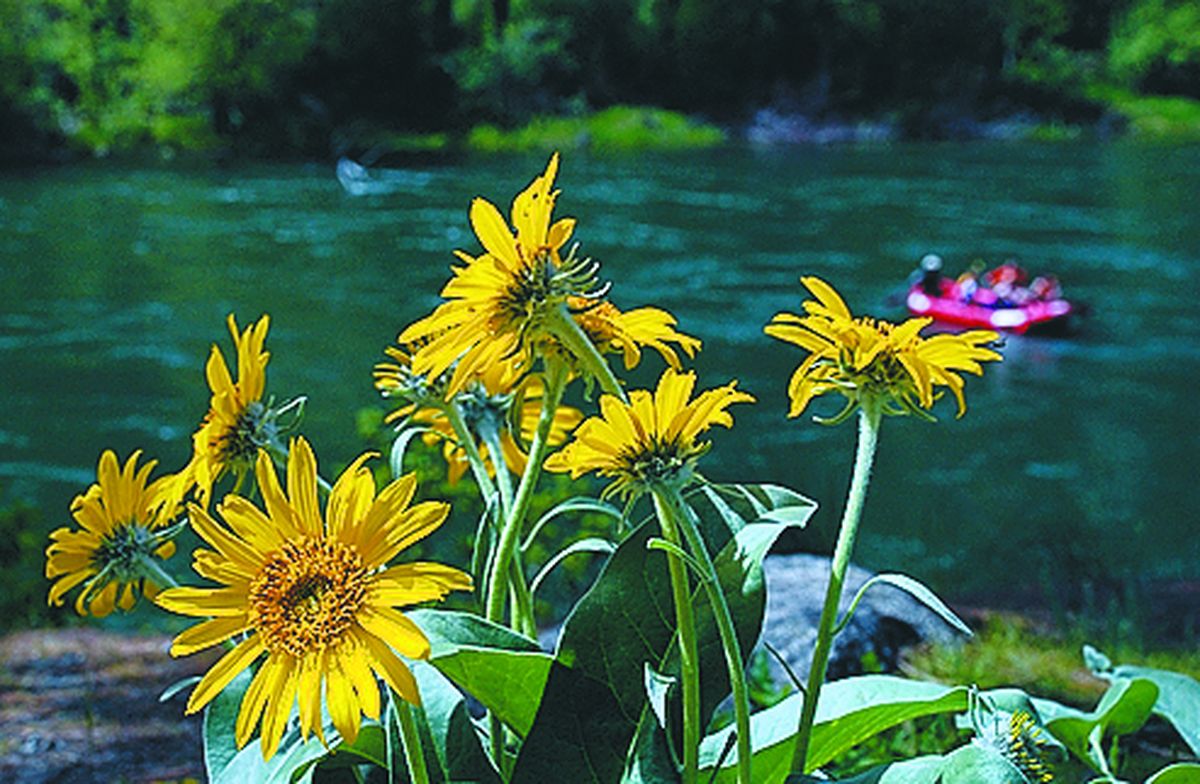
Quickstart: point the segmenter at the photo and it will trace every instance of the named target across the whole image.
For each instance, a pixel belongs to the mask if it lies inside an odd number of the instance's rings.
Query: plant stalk
[[[568,352],[579,362],[585,372],[598,382],[602,391],[615,396],[623,402],[628,403],[628,397],[607,362],[571,315],[566,310],[564,305],[551,312],[546,327],[563,345]]]
[[[690,553],[703,569],[702,584],[707,594],[716,623],[727,665],[734,706],[738,760],[737,764],[739,784],[752,784],[752,751],[751,747],[749,694],[741,651],[729,606],[720,585],[715,566],[702,537],[677,490],[662,491],[664,507],[672,514],[687,543]]]
[[[819,624],[817,638],[807,682],[791,767],[793,774],[804,775],[809,745],[820,692],[825,676],[834,635],[833,631],[839,607],[846,574],[849,566],[869,482],[869,477],[875,453],[882,412],[879,402],[867,396],[861,402],[857,450],[850,486],[831,565],[831,571]]]
[[[394,702],[400,728],[405,757],[411,776],[412,784],[430,784],[430,778],[427,770],[418,728],[409,705],[405,700],[401,699]]]
[[[666,552],[679,641],[683,722],[683,761],[682,784],[695,784],[698,778],[701,731],[698,647],[691,601],[691,594],[686,564],[677,554]],[[664,498],[662,492],[653,492],[653,500],[664,539],[682,549],[680,533],[669,499]]]
[[[546,362],[546,378],[541,410],[530,449],[529,458],[519,484],[513,503],[504,522],[487,585],[486,618],[502,623],[510,565],[517,547],[526,514],[548,450],[550,430],[567,381],[568,369],[564,362],[548,358]]]

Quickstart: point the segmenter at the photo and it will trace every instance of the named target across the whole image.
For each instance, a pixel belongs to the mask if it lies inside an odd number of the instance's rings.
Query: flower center
[[[102,570],[107,569],[114,577],[122,582],[131,582],[143,576],[139,563],[142,558],[150,556],[160,543],[156,542],[152,533],[144,526],[132,521],[116,525],[103,536],[91,556],[92,564]]]
[[[355,549],[345,544],[308,538],[286,544],[270,558],[250,584],[249,595],[253,623],[270,652],[283,652],[297,657],[338,645],[354,622],[358,611],[364,603],[367,581],[362,559]]]
[[[649,448],[628,451],[624,456],[628,472],[634,480],[647,487],[657,484],[671,485],[688,478],[697,458],[707,450],[708,444],[680,444],[676,442],[660,443],[656,439]]]

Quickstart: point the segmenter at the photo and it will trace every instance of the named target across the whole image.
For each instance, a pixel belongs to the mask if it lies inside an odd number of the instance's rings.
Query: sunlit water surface
[[[894,295],[919,255],[937,250],[954,270],[978,255],[994,261],[1016,254],[1032,269],[1057,272],[1069,295],[1089,303],[1094,313],[1079,335],[1066,339],[1010,338],[1003,364],[968,382],[969,414],[957,421],[950,400],[939,404],[940,424],[886,420],[857,557],[867,566],[916,574],[953,598],[1078,597],[1081,586],[1200,579],[1197,383],[1200,379],[1200,148],[990,144],[810,148],[614,158],[565,157],[558,214],[581,218],[576,235],[614,283],[612,299],[624,308],[650,303],[670,310],[706,347],[695,364],[706,387],[735,378],[760,401],[735,411],[736,431],[719,434],[702,470],[713,479],[784,482],[820,500],[823,509],[793,546],[828,550],[843,500],[855,436],[853,424],[832,428],[786,418],[785,381],[803,354],[762,334],[762,326],[778,310],[800,308],[799,275],[817,274],[836,284],[856,311],[901,318]],[[42,506],[46,528],[68,520],[68,500],[91,480],[100,450],[142,448],[174,469],[186,460],[190,433],[207,405],[202,366],[213,341],[229,351],[223,318],[231,311],[244,323],[265,312],[271,315],[269,387],[280,399],[302,392],[311,396],[305,427],[326,467],[344,463],[360,450],[353,413],[376,403],[370,368],[399,329],[434,306],[456,248],[477,249],[466,218],[469,199],[480,193],[503,205],[545,162],[540,158],[495,158],[431,164],[387,175],[382,193],[353,197],[341,189],[330,165],[236,165],[219,168],[137,168],[106,164],[6,173],[0,180],[0,484]],[[631,381],[650,385],[662,364],[651,356]],[[829,415],[838,407],[830,400],[814,408]]]

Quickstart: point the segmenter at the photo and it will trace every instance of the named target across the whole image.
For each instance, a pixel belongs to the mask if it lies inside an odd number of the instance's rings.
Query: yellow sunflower
[[[805,317],[781,311],[763,330],[771,336],[800,346],[810,352],[791,377],[788,390],[791,402],[789,417],[798,416],[813,398],[834,391],[847,397],[847,407],[834,419],[841,421],[868,395],[881,403],[885,414],[909,413],[931,418],[926,412],[936,400],[935,386],[948,386],[958,402],[958,416],[965,414],[964,382],[958,371],[982,375],[981,361],[1000,361],[1002,356],[987,346],[999,338],[995,332],[980,330],[922,338],[918,333],[932,321],[927,318],[914,318],[897,325],[867,317],[854,318],[840,296],[830,285],[817,277],[803,277],[802,282],[817,299],[804,302]]]
[[[575,430],[573,441],[546,461],[546,470],[569,473],[575,478],[592,471],[615,480],[604,492],[604,496],[644,491],[656,485],[681,487],[690,477],[696,461],[712,444],[696,439],[714,425],[731,427],[734,421],[726,408],[736,403],[753,403],[754,397],[736,389],[736,382],[700,393],[695,399],[690,399],[696,382],[695,373],[678,373],[668,368],[662,375],[653,394],[646,390],[633,390],[628,404],[609,394],[600,397],[601,416],[589,418]]]
[[[193,487],[201,505],[207,508],[213,485],[228,471],[234,472],[240,480],[250,471],[261,448],[274,439],[274,420],[262,401],[265,387],[265,368],[271,355],[263,349],[270,319],[266,314],[244,331],[239,331],[234,315],[229,314],[227,324],[237,350],[238,380],[233,380],[220,348],[214,344],[206,365],[206,375],[211,394],[210,409],[193,437],[193,456],[166,491],[170,503],[180,503]]]
[[[455,400],[468,426],[476,425],[487,417],[498,430],[503,459],[511,471],[519,475],[524,473],[527,457],[520,444],[532,440],[541,408],[544,386],[539,376],[533,375],[521,379],[521,371],[511,362],[503,362],[486,368]],[[413,424],[430,428],[422,437],[423,442],[432,447],[440,443],[448,468],[447,480],[455,485],[470,467],[470,462],[446,413],[447,402],[442,398],[442,387],[412,372],[411,346],[399,345],[384,350],[393,361],[376,364],[374,371],[375,386],[385,397],[401,399],[403,404],[386,415],[384,422],[391,424],[407,419]],[[570,406],[558,406],[548,438],[549,446],[561,445],[583,418],[582,412]],[[486,443],[479,445],[480,455],[485,458],[490,473],[494,473],[488,447]],[[519,407],[518,413],[511,410],[515,406]]]
[[[266,760],[275,754],[293,705],[298,702],[302,737],[314,732],[323,739],[321,697],[337,731],[350,742],[357,736],[362,714],[379,719],[380,697],[375,675],[408,702],[420,704],[415,680],[394,650],[413,660],[429,656],[428,638],[396,607],[441,599],[451,590],[471,590],[471,577],[456,569],[435,563],[415,562],[384,568],[400,551],[436,530],[447,517],[448,505],[430,501],[409,507],[417,484],[412,473],[391,483],[377,495],[371,472],[362,466],[371,454],[360,455],[339,477],[331,491],[323,521],[318,503],[316,458],[306,440],[299,437],[290,444],[285,495],[268,454],[260,453],[255,467],[265,513],[237,494],[228,494],[218,508],[227,526],[220,525],[196,504],[189,508],[192,527],[213,549],[198,549],[193,556],[196,573],[221,585],[216,588],[177,588],[161,592],[155,602],[179,614],[209,618],[176,637],[171,653],[180,657],[243,634],[243,638],[210,669],[190,695],[186,710],[192,714],[205,706],[240,672],[265,655],[242,700],[235,728],[238,747],[246,743],[261,720],[262,753]]]
[[[141,451],[135,451],[121,468],[113,451],[105,451],[99,461],[96,482],[71,502],[71,513],[81,529],[59,528],[49,534],[52,542],[46,549],[45,577],[56,580],[49,591],[48,603],[61,606],[65,593],[82,583],[84,587],[76,599],[75,608],[80,615],[106,616],[116,607],[131,610],[139,591],[152,598],[168,579],[151,559],[167,560],[175,552],[175,544],[164,537],[162,529],[174,512],[157,502],[158,491],[171,477],[163,477],[148,485],[148,478],[157,461],[149,461],[137,469]]]
[[[499,442],[503,459],[509,470],[519,476],[524,473],[528,457],[521,444],[528,444],[533,438],[541,410],[544,387],[540,379],[535,376],[526,380],[521,387],[519,401],[507,396],[496,398],[468,397],[463,407],[465,419],[470,426],[485,416],[504,423],[499,426]],[[424,408],[412,414],[412,423],[425,425],[432,428],[421,437],[427,445],[442,444],[443,455],[448,467],[447,480],[455,485],[470,466],[466,451],[458,442],[458,438],[444,412],[438,409]],[[560,405],[556,409],[546,441],[551,448],[561,445],[584,418],[582,412],[571,406]],[[480,455],[485,458],[490,473],[494,473],[488,445],[484,443],[479,445]],[[519,406],[518,411],[510,413],[505,412],[511,406]]]
[[[655,307],[643,307],[624,312],[608,301],[571,297],[569,301],[573,317],[584,333],[600,351],[621,352],[626,370],[633,370],[640,362],[642,347],[654,348],[673,370],[680,371],[681,365],[678,355],[667,343],[674,341],[689,358],[693,358],[702,345],[699,339],[678,332],[675,328],[677,321],[670,313]]]
[[[447,392],[449,396],[461,390],[471,378],[491,365],[510,359],[528,365],[531,344],[543,335],[546,320],[572,295],[584,295],[595,283],[596,264],[568,255],[565,260],[560,252],[574,230],[575,220],[567,217],[551,224],[551,214],[559,192],[552,189],[560,158],[553,154],[545,171],[514,199],[511,212],[514,234],[496,207],[485,199],[476,197],[470,208],[470,222],[485,252],[477,258],[458,250],[455,254],[465,266],[452,268],[453,277],[440,293],[447,300],[428,316],[408,326],[397,339],[402,343],[427,341],[413,358],[413,370],[431,378],[453,369]]]

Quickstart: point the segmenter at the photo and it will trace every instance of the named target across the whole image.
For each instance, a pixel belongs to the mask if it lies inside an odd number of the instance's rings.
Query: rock
[[[183,716],[186,691],[163,704],[158,696],[169,685],[189,675],[204,673],[218,654],[211,652],[176,660],[168,655],[169,636],[134,636],[83,628],[22,631],[0,638],[0,782],[7,784],[75,784],[116,781],[137,783],[202,779],[203,773],[199,715]]]
[[[950,641],[959,634],[936,614],[906,592],[888,585],[876,585],[868,590],[849,625],[835,639],[827,672],[828,681],[868,671],[890,671],[895,669],[902,648],[924,641]],[[759,647],[766,641],[781,655],[800,679],[807,677],[829,574],[829,557],[801,553],[769,556],[764,563],[768,595],[765,623]],[[847,609],[857,591],[873,574],[851,564],[844,587],[840,611]],[[780,685],[790,683],[790,679],[775,657],[768,654],[773,679]]]

